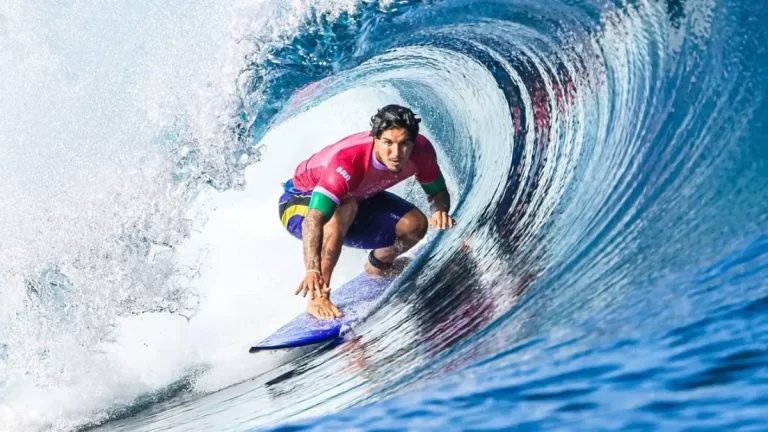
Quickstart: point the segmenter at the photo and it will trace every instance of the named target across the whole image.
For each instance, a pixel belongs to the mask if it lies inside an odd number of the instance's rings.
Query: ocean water
[[[74,1],[6,0],[0,12],[0,431],[420,430],[518,429],[527,430],[765,430],[768,383],[768,32],[768,5],[740,0],[288,1]],[[303,310],[303,300],[292,295],[302,270],[301,244],[281,230],[276,207],[281,185],[303,157],[346,134],[365,129],[375,109],[389,103],[409,104],[423,119],[423,132],[434,141],[452,193],[456,229],[430,235],[385,302],[360,329],[357,339],[333,349],[250,355],[246,349]],[[366,251],[344,250],[334,280],[337,285],[361,272]],[[395,190],[425,208],[419,188],[410,181]]]

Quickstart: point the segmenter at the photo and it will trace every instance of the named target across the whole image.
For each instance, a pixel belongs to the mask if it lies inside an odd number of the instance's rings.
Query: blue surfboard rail
[[[361,274],[331,292],[331,301],[345,313],[343,317],[330,320],[320,320],[304,312],[287,323],[258,344],[251,346],[248,352],[253,353],[261,351],[292,348],[320,343],[333,340],[342,337],[345,329],[350,328],[369,316],[395,278],[372,278],[365,273]]]

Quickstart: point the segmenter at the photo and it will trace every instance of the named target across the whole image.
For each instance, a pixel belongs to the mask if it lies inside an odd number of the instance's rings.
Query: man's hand
[[[454,227],[456,223],[454,219],[448,215],[448,212],[444,211],[436,211],[429,220],[429,225],[434,228],[441,230],[450,228]]]
[[[299,286],[295,293],[297,295],[301,294],[304,298],[309,293],[311,299],[322,298],[330,291],[330,289],[324,277],[318,271],[307,271],[304,279]]]

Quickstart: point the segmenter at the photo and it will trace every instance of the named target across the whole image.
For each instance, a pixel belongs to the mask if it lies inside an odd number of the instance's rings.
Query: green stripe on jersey
[[[423,189],[428,196],[433,196],[440,192],[447,190],[445,179],[441,173],[437,180],[427,184],[421,184]]]
[[[325,195],[319,192],[313,192],[310,199],[309,208],[318,210],[325,216],[326,220],[330,219],[334,213],[336,208],[336,203],[332,199]]]

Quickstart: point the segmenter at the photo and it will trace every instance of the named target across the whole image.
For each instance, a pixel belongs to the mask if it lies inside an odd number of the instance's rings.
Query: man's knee
[[[401,218],[396,227],[397,237],[402,238],[410,238],[416,240],[422,239],[426,234],[428,227],[428,221],[425,215],[419,209],[413,209],[407,213]]]

